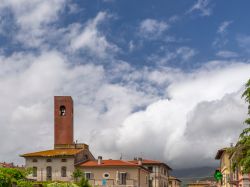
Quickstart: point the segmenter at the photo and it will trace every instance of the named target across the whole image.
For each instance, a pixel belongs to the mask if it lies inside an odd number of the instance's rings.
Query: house
[[[30,153],[20,155],[25,158],[26,163],[25,164],[27,168],[32,168],[32,175],[28,177],[33,180],[42,181],[73,181],[72,175],[75,169],[75,165],[76,165],[87,160],[94,160],[93,156],[89,150],[86,144],[81,145],[79,144],[75,144],[75,148],[64,148],[49,150]]]
[[[0,168],[14,168],[15,167],[13,163],[0,162]]]
[[[138,159],[135,158],[134,160],[130,161],[131,163],[140,164],[144,167],[148,169],[151,173],[150,174],[149,183],[149,187],[167,187],[169,182],[169,171],[172,170],[168,165],[162,162],[154,160],[140,159],[142,158]]]
[[[230,183],[230,179],[231,167],[229,156],[230,156],[229,151],[228,153],[227,148],[223,148],[223,149],[218,150],[216,155],[215,158],[215,159],[220,160],[220,173],[221,171],[223,178],[222,176],[222,180],[221,180],[218,185],[222,187],[231,187]]]
[[[187,187],[216,187],[216,183],[213,181],[197,181],[195,182],[191,182],[187,184]]]
[[[243,174],[241,171],[240,167],[236,166],[235,170],[232,170],[230,174],[230,184],[234,187],[249,187],[250,185],[250,173],[246,174]],[[235,151],[234,153],[230,154],[229,158],[230,160],[230,165],[232,166],[234,162],[236,155]]]
[[[149,183],[149,179],[150,171],[148,170],[140,164],[134,163],[128,162],[130,161],[120,160],[102,160],[102,156],[98,156],[98,160],[87,161],[83,163],[78,165],[78,168],[83,171],[85,176],[88,180],[91,185],[94,186],[129,186],[134,187],[138,186],[143,187],[148,187]]]
[[[169,176],[169,185],[167,186],[172,187],[180,187],[181,185],[181,180],[178,179],[178,178],[171,176]]]

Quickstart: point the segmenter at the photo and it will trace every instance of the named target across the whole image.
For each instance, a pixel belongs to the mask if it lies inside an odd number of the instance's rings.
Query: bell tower
[[[73,135],[73,101],[71,97],[72,96],[54,96],[54,144],[55,148],[58,146],[64,147],[62,146],[70,145],[74,144]]]

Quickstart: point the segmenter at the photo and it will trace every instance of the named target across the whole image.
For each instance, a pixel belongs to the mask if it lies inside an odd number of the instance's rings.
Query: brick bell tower
[[[54,147],[56,148],[61,147],[65,147],[65,146],[74,144],[73,127],[73,101],[71,97],[72,96],[54,96]]]

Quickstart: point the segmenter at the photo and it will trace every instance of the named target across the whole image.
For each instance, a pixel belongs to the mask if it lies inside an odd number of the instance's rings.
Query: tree
[[[91,187],[91,186],[88,181],[85,177],[82,177],[79,183],[79,186],[82,187]]]
[[[245,86],[245,90],[242,96],[248,104],[248,113],[249,117],[245,120],[244,124],[248,125],[247,126],[242,132],[240,135],[239,140],[233,150],[234,158],[233,168],[234,170],[237,166],[241,169],[242,173],[250,173],[250,79],[249,79]]]
[[[77,182],[79,181],[77,180],[83,176],[83,174],[81,170],[77,168],[73,173],[72,175],[76,183]]]

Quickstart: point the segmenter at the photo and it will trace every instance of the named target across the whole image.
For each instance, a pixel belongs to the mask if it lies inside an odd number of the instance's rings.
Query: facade
[[[1,163],[0,161],[0,168],[14,168],[15,167],[13,163],[7,163],[5,162]]]
[[[181,185],[181,180],[178,179],[178,178],[171,176],[169,176],[169,185],[167,186],[172,187],[180,187]]]
[[[216,187],[216,183],[213,181],[196,181],[198,182],[188,183],[187,186],[190,187]]]
[[[77,148],[71,149],[73,148],[69,148],[65,149],[58,149],[42,151],[33,153],[29,153],[22,155],[25,159],[25,166],[28,168],[32,168],[32,175],[29,176],[29,178],[34,180],[41,181],[71,181],[73,180],[72,175],[75,169],[75,165],[76,165],[87,160],[94,160],[93,156],[87,148]]]
[[[140,165],[132,163],[128,161],[120,160],[104,160],[100,157],[99,156],[98,160],[92,161],[88,161],[81,164],[78,167],[84,172],[85,176],[89,181],[92,186],[123,186],[134,187],[138,186],[143,187],[148,187],[149,185],[149,177],[150,173],[147,169]]]
[[[32,168],[32,173],[29,177],[30,179],[40,181],[73,181],[72,173],[77,169],[79,169],[84,173],[90,184],[94,186],[131,187],[167,187],[169,183],[169,170],[172,170],[169,166],[162,162],[151,160],[138,159],[130,161],[120,160],[103,160],[100,156],[97,161],[90,151],[88,144],[83,144],[75,143],[73,139],[73,115],[73,99],[69,96],[54,96],[54,149],[22,154],[21,156],[25,158],[25,168]]]
[[[129,162],[140,164],[144,167],[148,169],[151,173],[150,172],[149,185],[151,187],[167,187],[169,182],[169,171],[172,170],[168,165],[162,162],[153,160],[148,160],[139,158]]]
[[[232,171],[230,175],[230,181],[231,187],[250,187],[250,173],[246,174],[243,174],[240,170],[240,168],[236,167],[235,171]],[[233,154],[231,154],[229,158],[230,158],[230,164],[232,165],[233,162],[235,158],[235,153]]]
[[[228,148],[224,148],[219,150],[218,149],[215,159],[220,160],[220,170],[223,176],[222,179],[218,185],[222,187],[231,187],[230,184],[230,180],[231,166],[229,156],[231,155],[225,150]]]

